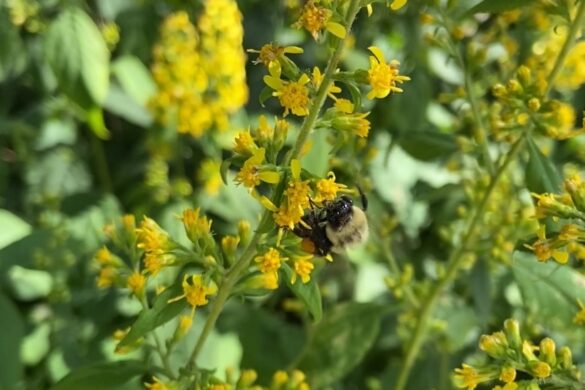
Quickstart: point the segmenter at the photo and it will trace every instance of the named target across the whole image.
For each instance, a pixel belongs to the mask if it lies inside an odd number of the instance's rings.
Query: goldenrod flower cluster
[[[538,239],[528,246],[534,253],[537,259],[543,263],[552,259],[561,264],[566,264],[569,260],[571,254],[578,260],[585,261],[585,247],[582,243],[585,238],[585,183],[579,175],[573,175],[564,181],[564,193],[556,194],[546,193],[533,195],[537,201],[535,215],[540,220],[551,216],[558,226],[558,230],[548,238],[545,229],[545,225],[543,222],[537,231]]]
[[[205,2],[204,10],[196,26],[191,22],[187,13],[182,11],[169,15],[162,24],[160,41],[154,48],[154,61],[152,72],[159,90],[150,102],[150,107],[157,121],[166,126],[176,127],[178,132],[200,137],[212,128],[225,129],[229,122],[229,116],[245,104],[248,98],[248,92],[245,76],[245,57],[242,47],[243,32],[242,25],[242,17],[234,0],[214,0]]]
[[[526,129],[529,125],[533,125],[537,132],[549,138],[560,140],[568,139],[584,133],[582,130],[575,130],[575,112],[571,105],[558,100],[549,100],[544,97],[547,86],[546,81],[541,77],[536,77],[529,67],[521,66],[518,70],[516,77],[508,81],[506,85],[496,84],[491,90],[498,101],[491,106],[491,122],[493,131],[496,138],[502,138]]]
[[[488,355],[488,360],[485,364],[473,366],[465,364],[460,368],[455,369],[454,382],[457,387],[469,390],[474,390],[479,384],[486,385],[492,383],[499,383],[491,389],[498,390],[525,390],[554,389],[560,383],[564,383],[565,388],[571,388],[571,384],[577,386],[581,377],[581,373],[573,363],[571,350],[567,347],[563,347],[557,350],[555,342],[549,338],[544,338],[537,346],[529,340],[521,338],[518,321],[511,319],[504,321],[504,330],[480,337],[479,348]]]
[[[273,376],[269,386],[263,386],[256,384],[258,377],[256,370],[248,369],[242,370],[238,378],[234,378],[233,370],[229,369],[226,372],[226,382],[222,381],[214,377],[210,378],[207,383],[198,385],[197,389],[206,390],[310,390],[310,386],[307,384],[305,374],[299,370],[294,370],[290,373],[282,370],[276,371]],[[178,383],[174,381],[163,382],[162,380],[153,376],[151,382],[144,383],[146,388],[152,390],[178,390]]]

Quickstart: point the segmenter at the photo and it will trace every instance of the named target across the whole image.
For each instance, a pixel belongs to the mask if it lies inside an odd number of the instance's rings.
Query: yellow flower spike
[[[390,5],[390,9],[392,9],[394,11],[398,10],[407,4],[407,0],[393,0],[391,4]]]
[[[330,22],[326,23],[326,29],[332,34],[341,39],[345,38],[347,33],[346,29],[342,24],[334,22]]]

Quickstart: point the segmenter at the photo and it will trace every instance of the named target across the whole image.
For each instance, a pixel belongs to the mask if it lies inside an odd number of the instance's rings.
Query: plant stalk
[[[347,33],[346,38],[340,40],[337,45],[324,73],[323,80],[312,103],[308,114],[305,118],[294,146],[284,162],[285,167],[289,165],[291,160],[298,157],[309,135],[316,123],[319,114],[325,102],[329,88],[333,82],[333,76],[338,66],[347,37],[359,9],[360,0],[351,0],[347,13],[346,20]],[[191,354],[189,360],[189,365],[196,368],[196,360],[215,324],[232,290],[244,271],[248,268],[256,253],[256,247],[260,239],[260,234],[256,232],[241,257],[229,270],[226,274],[221,285],[203,329]],[[270,211],[265,211],[261,221],[264,221],[270,218]],[[263,222],[259,224],[262,226]]]

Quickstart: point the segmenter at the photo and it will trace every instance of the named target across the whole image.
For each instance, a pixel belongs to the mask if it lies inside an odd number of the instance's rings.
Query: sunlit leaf
[[[127,360],[125,361],[105,362],[83,367],[73,371],[51,388],[51,390],[77,390],[81,389],[88,390],[101,390],[113,388],[122,385],[135,377],[145,373],[148,367],[143,362],[135,360]]]

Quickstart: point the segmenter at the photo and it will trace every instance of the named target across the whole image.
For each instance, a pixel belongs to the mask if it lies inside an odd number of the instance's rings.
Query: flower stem
[[[463,261],[467,246],[472,239],[486,209],[489,200],[496,186],[510,164],[516,157],[522,148],[527,135],[523,134],[512,146],[501,166],[497,170],[473,215],[459,246],[452,253],[447,262],[447,268],[445,273],[432,288],[422,305],[419,312],[413,336],[407,348],[407,351],[395,389],[396,390],[403,390],[407,381],[414,362],[417,356],[425,336],[427,322],[438,298],[446,286],[450,284],[455,277]]]
[[[252,260],[256,254],[256,247],[260,239],[260,234],[256,232],[244,252],[239,259],[227,272],[220,286],[212,307],[203,329],[191,354],[189,360],[189,365],[196,368],[196,360],[215,324],[233,288],[244,271],[247,270]],[[315,97],[309,110],[309,114],[305,117],[295,144],[293,148],[282,165],[288,166],[291,160],[298,157],[311,131],[314,127],[320,111],[324,103],[330,86],[333,81],[333,76],[338,66],[345,43],[348,35],[344,39],[340,39],[328,64],[320,87]],[[346,26],[348,33],[359,10],[360,0],[351,0],[347,13],[346,20]],[[265,211],[259,226],[263,226],[265,221],[270,217],[270,211]]]
[[[566,58],[570,50],[575,42],[575,38],[580,28],[582,28],[585,22],[585,1],[581,0],[575,18],[571,24],[567,37],[557,57],[552,70],[547,79],[547,88],[545,93],[545,97],[550,92]]]
[[[521,137],[515,142],[505,158],[502,164],[491,179],[489,186],[473,216],[459,247],[449,257],[445,274],[432,288],[423,304],[418,317],[412,338],[408,346],[396,386],[394,390],[403,390],[407,383],[411,369],[423,343],[426,330],[426,324],[438,298],[446,286],[450,284],[455,277],[464,257],[465,252],[470,240],[473,236],[484,213],[489,199],[499,180],[508,166],[520,152],[525,140],[530,133],[523,133]],[[573,45],[578,31],[585,21],[585,1],[581,1],[575,18],[572,23],[566,40],[547,79],[547,87],[545,97],[549,93],[569,51]]]

